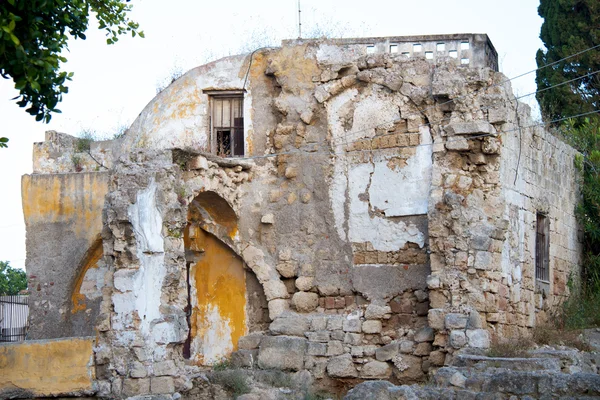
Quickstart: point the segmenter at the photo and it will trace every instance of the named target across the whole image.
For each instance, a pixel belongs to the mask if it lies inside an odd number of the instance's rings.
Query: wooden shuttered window
[[[550,281],[549,260],[549,219],[545,214],[538,213],[536,216],[536,239],[535,243],[536,247],[535,252],[535,272],[536,280],[548,283]]]
[[[212,110],[211,117],[211,128],[212,132],[211,143],[213,153],[223,157],[244,156],[244,129],[243,106],[243,96],[216,96],[211,98],[211,106]]]

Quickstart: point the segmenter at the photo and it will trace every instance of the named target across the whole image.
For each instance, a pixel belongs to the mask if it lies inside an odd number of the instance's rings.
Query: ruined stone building
[[[193,365],[211,365],[227,357],[246,367],[309,371],[315,379],[390,379],[412,383],[452,359],[454,352],[464,347],[486,348],[493,336],[520,336],[545,319],[546,311],[568,294],[567,281],[578,276],[581,247],[574,211],[578,198],[578,177],[572,161],[577,152],[531,120],[528,106],[517,102],[508,79],[498,71],[497,53],[486,34],[284,41],[281,46],[221,59],[191,70],[155,96],[121,139],[91,143],[89,150],[78,138],[50,131],[33,149],[33,174],[22,177],[23,205],[27,229],[27,266],[31,299],[29,339],[92,337],[91,389],[105,396],[121,397],[149,393],[170,393],[190,388],[186,369]]]

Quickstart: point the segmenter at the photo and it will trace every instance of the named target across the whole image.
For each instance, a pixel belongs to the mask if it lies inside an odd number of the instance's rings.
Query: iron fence
[[[28,324],[29,300],[29,295],[15,295],[13,296],[0,296],[0,342],[13,342],[25,340],[27,334]]]

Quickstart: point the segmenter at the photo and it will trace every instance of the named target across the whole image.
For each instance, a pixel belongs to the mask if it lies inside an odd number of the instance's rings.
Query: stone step
[[[505,393],[513,395],[528,395],[532,396],[550,393],[559,395],[580,394],[600,396],[600,375],[588,373],[575,373],[571,374],[547,370],[527,371],[504,369],[499,368],[484,372],[480,372],[468,367],[445,367],[439,369],[436,373],[433,380],[437,388],[450,388],[458,390],[467,390],[479,393]]]
[[[476,373],[466,378],[457,368],[445,367],[437,371],[433,384],[422,386],[415,385],[409,386],[395,386],[389,382],[383,381],[372,381],[362,383],[356,386],[345,396],[343,400],[376,400],[441,399],[456,400],[507,400],[512,398],[529,399],[591,399],[600,397],[600,376],[596,374],[577,373],[573,374],[567,374],[549,371],[539,371],[529,372],[508,370],[498,371],[494,374]]]
[[[519,371],[551,371],[560,372],[562,365],[560,358],[548,357],[515,358],[491,357],[466,354],[458,354],[453,361],[453,366],[461,368],[471,368],[479,372],[483,372],[487,370],[500,369],[505,369]]]

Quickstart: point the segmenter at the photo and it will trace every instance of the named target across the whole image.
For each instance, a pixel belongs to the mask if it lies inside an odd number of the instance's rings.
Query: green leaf
[[[13,33],[9,33],[9,35],[14,44],[18,46],[20,45],[20,41],[19,40]]]

